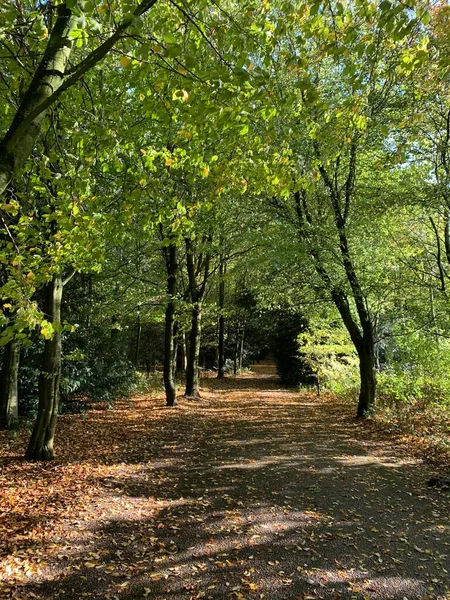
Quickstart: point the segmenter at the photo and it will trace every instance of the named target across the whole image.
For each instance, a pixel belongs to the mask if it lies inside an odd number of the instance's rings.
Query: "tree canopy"
[[[1,427],[12,427],[18,418],[19,397],[33,397],[37,416],[27,456],[33,459],[52,458],[57,414],[69,399],[97,397],[161,366],[168,406],[175,406],[181,384],[187,397],[199,397],[199,368],[216,368],[220,377],[265,354],[277,356],[292,383],[333,387],[345,371],[349,389],[358,390],[357,416],[366,418],[376,411],[377,391],[402,398],[421,397],[432,392],[445,404],[450,386],[446,365],[450,356],[448,290],[450,255],[450,137],[448,5],[441,3],[358,0],[333,2],[274,0],[261,3],[207,0],[125,0],[113,3],[70,0],[49,2],[12,1],[0,7],[0,149],[2,344]],[[124,378],[112,384],[111,369]]]

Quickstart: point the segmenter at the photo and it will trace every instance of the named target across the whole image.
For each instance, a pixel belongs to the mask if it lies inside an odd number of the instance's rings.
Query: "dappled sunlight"
[[[149,598],[159,600],[266,598],[280,600],[303,598],[391,600],[434,600],[444,593],[450,566],[448,538],[449,498],[425,487],[423,470],[408,457],[396,456],[395,449],[375,442],[367,446],[358,425],[350,419],[335,417],[329,406],[288,391],[284,397],[275,381],[264,379],[260,395],[256,387],[240,397],[238,389],[223,397],[215,392],[179,410],[161,410],[161,399],[151,398],[122,406],[117,410],[88,413],[86,417],[62,420],[60,463],[41,467],[9,459],[4,476],[22,463],[24,477],[12,478],[14,492],[27,496],[31,481],[37,500],[31,512],[29,502],[10,507],[7,524],[16,533],[4,546],[1,591],[12,589],[18,598],[82,597],[87,588],[100,600]],[[93,443],[88,452],[78,437],[88,434]],[[72,489],[70,503],[63,493]],[[271,397],[269,386],[278,387]]]

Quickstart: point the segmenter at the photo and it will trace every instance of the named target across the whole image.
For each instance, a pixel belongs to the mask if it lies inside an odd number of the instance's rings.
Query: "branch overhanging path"
[[[338,404],[282,388],[267,365],[255,366],[256,375],[224,380],[203,379],[201,401],[186,401],[177,409],[162,408],[161,398],[139,398],[106,412],[92,411],[84,417],[69,415],[61,416],[58,457],[54,464],[25,463],[18,458],[20,439],[11,442],[0,476],[2,523],[0,597],[5,598],[102,598],[172,600],[196,598],[345,599],[446,599],[450,567],[449,496],[427,487],[428,468],[411,459],[397,447],[375,439]]]

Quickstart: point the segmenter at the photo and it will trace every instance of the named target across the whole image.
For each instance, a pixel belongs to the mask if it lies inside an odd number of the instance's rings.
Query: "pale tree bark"
[[[219,266],[219,292],[218,296],[219,304],[218,339],[218,379],[221,379],[225,377],[225,320],[223,312],[224,312],[225,296],[225,275],[226,265],[223,256],[221,256]]]
[[[244,350],[244,341],[245,329],[244,325],[243,325],[240,332],[239,353],[239,371],[242,371],[243,366]]]
[[[29,460],[52,460],[54,456],[54,441],[59,405],[59,391],[61,372],[61,347],[62,343],[61,328],[61,307],[63,288],[63,281],[61,275],[54,275],[52,281],[46,285],[45,315],[55,330],[53,337],[45,342],[39,381],[39,403],[37,416],[25,456]]]
[[[112,35],[78,64],[68,71],[68,67],[73,47],[72,33],[76,30],[80,12],[83,12],[83,4],[81,0],[69,9],[66,2],[57,6],[57,17],[42,58],[9,128],[4,137],[0,142],[0,196],[4,193],[13,177],[29,157],[40,135],[42,123],[49,107],[53,105],[63,92],[79,81],[82,76],[100,62],[111,50],[137,17],[141,16],[155,5],[158,0],[144,0],[136,7],[135,11],[123,20]]]
[[[5,345],[4,350],[2,369],[0,376],[0,429],[13,429],[17,426],[18,420],[18,374],[20,355],[20,341],[13,339]]]

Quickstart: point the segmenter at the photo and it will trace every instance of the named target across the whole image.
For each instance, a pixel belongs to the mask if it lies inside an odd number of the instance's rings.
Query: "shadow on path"
[[[381,442],[365,442],[363,429],[330,403],[323,404],[308,395],[282,389],[273,372],[262,366],[257,376],[222,380],[203,379],[202,400],[186,403],[178,410],[161,409],[157,401],[137,402],[131,419],[120,426],[122,440],[114,451],[98,448],[96,460],[100,465],[95,482],[98,492],[76,519],[68,521],[64,529],[43,552],[49,559],[34,579],[12,588],[17,598],[102,598],[172,600],[204,598],[329,599],[370,599],[409,600],[446,598],[450,568],[449,498],[427,488],[424,468]],[[88,421],[93,430],[121,417],[115,411]]]

